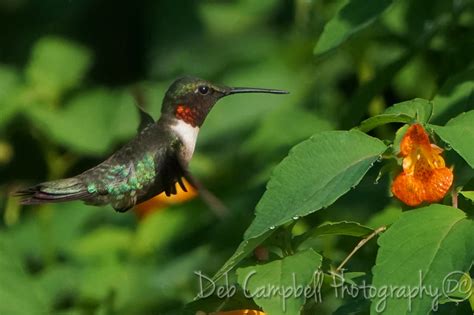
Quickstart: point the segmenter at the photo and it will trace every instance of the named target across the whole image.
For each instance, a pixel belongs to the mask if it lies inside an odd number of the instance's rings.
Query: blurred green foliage
[[[323,188],[333,197],[314,208],[315,200],[305,200],[304,219],[297,213],[277,213],[285,218],[260,218],[258,231],[239,246],[272,171],[293,146],[317,134],[324,138],[333,129],[351,129],[365,120],[365,131],[383,140],[400,141],[399,124],[384,125],[389,122],[429,121],[441,139],[454,147],[446,153],[448,165],[455,165],[455,187],[467,186],[472,174],[472,138],[452,137],[453,132],[462,135],[473,120],[472,113],[450,120],[461,113],[474,109],[474,2],[470,0],[327,1],[323,0],[131,1],[94,0],[74,1],[0,0],[0,215],[0,314],[180,314],[184,308],[192,314],[199,310],[256,308],[255,301],[237,296],[223,305],[211,299],[190,303],[199,291],[198,270],[211,277],[219,270],[226,271],[238,265],[240,274],[257,261],[251,254],[257,245],[283,242],[265,227],[282,224],[296,215],[299,220],[290,224],[295,234],[315,235],[306,240],[300,254],[318,266],[321,256],[310,248],[324,253],[323,267],[338,265],[358,242],[352,229],[365,228],[356,221],[374,228],[397,221],[402,209],[389,195],[389,175],[377,180],[381,165],[375,163],[356,188],[332,203],[358,182],[384,149],[381,140],[364,167],[353,169],[353,181],[347,180],[340,186]],[[110,207],[99,208],[71,203],[40,207],[22,207],[9,194],[20,185],[74,175],[100,162],[134,135],[139,121],[130,91],[138,87],[144,91],[148,110],[157,119],[165,89],[174,79],[187,73],[228,85],[282,88],[292,92],[287,96],[250,95],[229,97],[219,102],[202,127],[191,169],[231,210],[231,216],[220,221],[198,200],[160,210],[141,220],[131,211],[125,214],[114,213]],[[347,309],[367,314],[371,305],[338,299],[328,293],[322,303],[305,305],[306,314],[348,314]],[[326,169],[338,166],[314,152],[317,158],[304,160],[315,180],[302,192],[289,174],[287,183],[297,196],[315,188]],[[377,253],[377,244],[369,242],[350,262],[350,270],[370,275]],[[338,132],[341,138],[327,137],[328,145],[336,146],[357,133],[355,148],[335,148],[346,157],[362,149],[367,136],[358,131]],[[273,207],[293,202],[274,189],[260,207],[267,216]],[[439,314],[470,314],[468,301],[457,307],[452,303],[442,305]],[[317,227],[326,222],[354,221],[334,224],[335,228],[317,239]],[[263,266],[278,275],[278,260]],[[277,172],[292,174],[294,170],[282,163]],[[419,97],[433,102],[418,100],[402,102]],[[236,283],[235,271],[228,276]],[[304,301],[292,305],[296,311]]]

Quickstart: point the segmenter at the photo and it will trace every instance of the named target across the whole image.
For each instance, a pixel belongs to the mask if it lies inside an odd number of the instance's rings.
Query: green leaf
[[[366,224],[366,226],[368,226],[372,228],[372,229],[376,229],[384,225],[387,226],[392,224],[396,221],[398,220],[402,213],[402,209],[398,206],[392,205],[390,205],[384,209],[383,210],[376,213],[370,218]]]
[[[395,104],[392,106],[387,108],[384,113],[386,115],[405,115],[410,117],[414,120],[421,123],[427,123],[430,119],[432,115],[433,107],[432,103],[426,99],[415,98],[415,99]]]
[[[230,299],[225,299],[215,294],[209,297],[195,300],[187,304],[184,309],[181,315],[192,315],[201,314],[200,312],[207,314],[215,314],[216,311],[222,312],[239,310],[244,309],[249,309],[256,310],[260,308],[251,300],[245,297],[244,293],[237,289]]]
[[[0,302],[0,314],[23,315],[47,314],[48,312],[45,300],[36,284],[32,280],[25,272],[23,268],[17,252],[7,244],[6,239],[0,238]]]
[[[88,223],[105,210],[111,210],[102,208],[88,206],[79,201],[75,202],[73,202],[58,204],[52,204],[47,206],[51,212],[51,213],[47,219],[47,223],[41,222],[34,218],[30,218],[33,224],[37,225],[39,229],[44,228],[48,229],[50,239],[50,243],[47,245],[54,247],[57,252],[66,252],[73,251],[77,248],[72,247],[71,244],[76,242],[83,234],[84,229]],[[32,244],[25,239],[29,246],[35,248],[37,244]],[[40,229],[33,237],[40,237],[41,233]]]
[[[343,113],[342,124],[343,128],[351,128],[355,125],[360,123],[360,122],[369,110],[368,107],[376,96],[383,93],[384,89],[388,86],[399,71],[404,68],[411,59],[413,55],[413,51],[407,51],[388,63],[379,68],[370,80],[363,82],[350,99],[347,110]]]
[[[474,139],[474,110],[461,114],[460,115],[452,119],[444,126],[429,125],[442,140],[450,145],[473,169],[474,167],[474,145],[473,147]]]
[[[360,224],[361,223],[346,221],[341,221],[339,222],[327,222],[315,228],[310,232],[312,236],[333,235],[342,235],[358,237],[362,237],[367,235],[373,232],[373,229]]]
[[[363,121],[358,128],[360,131],[367,132],[381,125],[392,123],[410,123],[416,121],[422,123],[426,123],[429,121],[432,114],[433,107],[432,103],[423,99],[417,98],[415,99],[395,104],[392,106],[387,108],[384,113],[370,118]]]
[[[53,305],[62,297],[68,292],[72,292],[80,281],[80,267],[73,264],[56,264],[53,268],[49,268],[40,273],[35,279],[35,283],[42,291],[44,297],[48,304],[49,305]]]
[[[458,280],[464,272],[468,271],[474,261],[474,252],[470,249],[474,241],[474,222],[467,219],[465,213],[456,208],[435,204],[427,207],[403,213],[399,220],[392,225],[379,239],[378,243],[380,247],[373,272],[373,284],[379,294],[374,297],[371,307],[371,314],[377,314],[383,311],[383,314],[428,314],[432,308],[432,303],[440,298],[434,294],[449,293],[446,286],[450,280]],[[385,296],[380,293],[389,286],[396,288],[405,289],[406,294],[414,295],[410,301],[405,297],[391,295]],[[422,289],[419,283],[425,290],[429,289],[433,296],[428,293],[414,292],[408,290]]]
[[[275,153],[279,153],[284,150],[285,155],[289,148],[318,132],[334,129],[329,122],[320,118],[312,113],[299,108],[285,106],[272,111],[264,118],[258,129],[254,132],[252,136],[243,146],[243,150],[251,152],[257,158],[267,161],[272,158],[275,158]],[[283,126],[285,132],[280,133],[278,137],[275,136],[275,130],[280,130]]]
[[[173,298],[180,297],[185,297],[189,299],[190,295],[195,293],[195,287],[183,289],[189,285],[190,277],[195,285],[199,280],[195,273],[198,269],[199,270],[209,262],[208,258],[214,254],[210,251],[209,246],[204,245],[192,250],[187,250],[182,254],[177,257],[175,253],[170,257],[169,251],[158,266],[154,261],[152,264],[153,279],[150,279],[150,273],[148,272],[144,274],[144,278],[150,282],[150,286],[152,290],[158,287],[161,295],[169,296]],[[137,283],[137,289],[138,295],[140,297],[142,285],[141,283]]]
[[[407,131],[410,126],[406,124],[401,127],[396,131],[392,146],[391,147],[392,151],[393,150],[394,155],[398,155],[400,152],[400,148],[401,142]]]
[[[271,314],[300,314],[300,310],[305,301],[304,287],[315,288],[320,280],[318,277],[318,271],[322,262],[322,256],[313,250],[309,249],[286,257],[280,260],[276,260],[263,265],[259,265],[242,268],[237,269],[238,281],[242,288],[248,291],[248,295],[252,297],[257,305],[261,306],[266,313]],[[275,288],[272,293],[269,288]],[[301,291],[296,291],[299,287]]]
[[[474,202],[474,191],[460,191],[462,192],[458,192],[466,198]]]
[[[296,218],[307,215],[330,205],[340,197],[357,185],[368,170],[385,150],[386,146],[379,140],[356,130],[349,131],[331,131],[319,133],[294,147],[287,156],[276,168],[267,186],[267,190],[256,207],[256,217],[245,233],[245,239],[258,237],[269,230],[291,221]]]
[[[105,300],[113,291],[116,300],[121,301],[125,300],[130,293],[130,287],[131,289],[134,278],[133,271],[127,264],[121,264],[115,260],[102,260],[102,262],[98,264],[88,264],[81,270],[80,275],[81,281],[78,288],[80,293],[80,298],[86,300],[98,301]]]
[[[331,204],[351,188],[357,185],[367,171],[385,150],[386,146],[380,141],[356,130],[350,131],[331,131],[318,134],[294,147],[288,157],[284,159],[276,169],[267,187],[267,191],[262,198],[257,206],[256,218],[245,234],[244,239],[235,252],[214,276],[213,280],[218,280],[227,272],[232,269],[257,246],[272,234],[272,229],[291,220],[297,215],[302,216],[318,210]],[[301,210],[307,208],[306,212]]]
[[[6,66],[0,65],[0,102],[2,102],[9,96],[12,91],[16,90],[16,89],[20,83],[20,77],[18,73],[12,68]]]
[[[30,108],[26,113],[35,124],[54,141],[65,146],[73,151],[89,155],[104,155],[117,141],[125,138],[126,136],[131,137],[135,133],[138,122],[137,113],[132,102],[131,97],[125,97],[124,94],[116,93],[102,89],[98,89],[80,95],[70,101],[63,110],[52,110],[43,106],[38,105]],[[84,128],[84,121],[87,121],[87,128]]]
[[[114,131],[108,128],[109,122],[108,118],[110,111],[108,105],[113,103],[112,97],[108,94],[102,91],[94,91],[77,97],[71,101],[64,110],[51,110],[42,106],[36,106],[31,108],[27,113],[34,123],[45,132],[50,139],[76,152],[84,153],[90,155],[104,155],[111,143],[111,136]],[[87,128],[84,128],[84,121],[87,121]]]
[[[333,315],[358,315],[367,314],[369,311],[370,305],[368,300],[363,298],[359,298],[357,299],[352,299],[338,307],[332,314]]]
[[[452,302],[456,302],[457,303],[471,299],[470,298],[474,293],[473,289],[474,289],[473,283],[474,283],[469,274],[470,273],[465,273],[461,275],[458,283],[444,296],[440,300],[440,304],[444,304]]]
[[[221,80],[230,86],[237,86],[242,85],[281,88],[291,92],[287,95],[280,95],[258,94],[236,95],[224,98],[220,100],[210,113],[203,127],[200,132],[198,146],[222,140],[228,137],[234,141],[236,136],[243,134],[243,131],[254,127],[260,118],[264,117],[274,110],[286,104],[298,104],[303,100],[309,90],[309,86],[297,83],[308,80],[308,73],[303,71],[294,72],[295,70],[281,63],[281,59],[273,59],[251,67],[251,69],[245,68],[240,68],[234,71],[229,75]]]
[[[367,235],[373,232],[373,229],[356,222],[342,221],[338,222],[327,222],[320,225],[301,235],[294,237],[293,241],[294,247],[300,248],[300,245],[304,244],[306,241],[316,237],[330,235],[342,235],[347,236],[362,237]]]
[[[365,120],[361,123],[357,129],[363,132],[368,132],[377,127],[383,125],[390,123],[410,123],[414,118],[405,114],[379,114],[381,115],[374,116]]]
[[[188,209],[163,209],[148,216],[142,221],[137,230],[134,240],[133,253],[140,255],[150,254],[158,249],[172,239],[177,237],[178,235],[182,235],[184,230],[188,227],[189,223]]]
[[[70,202],[68,203],[45,205],[41,211],[35,211],[33,216],[20,216],[18,223],[6,230],[5,237],[8,237],[8,242],[15,250],[23,255],[46,258],[44,257],[52,252],[68,253],[75,249],[70,245],[75,242],[83,232],[87,222],[91,222],[99,213],[103,213],[104,209],[85,205],[81,202]],[[42,239],[42,236],[47,230],[48,236],[47,240]],[[42,240],[38,242],[32,242],[32,240]]]
[[[474,293],[469,297],[469,302],[471,307],[471,311],[472,309],[474,312]]]
[[[256,1],[242,0],[244,1],[226,2],[202,2],[199,6],[199,11],[202,21],[210,32],[223,36],[237,34],[244,32],[262,21],[262,18],[266,17],[272,14],[278,4],[278,0],[271,0],[255,2]]]
[[[114,256],[115,255],[126,252],[132,246],[132,233],[129,229],[110,226],[104,226],[93,230],[95,231],[90,232],[83,237],[77,240],[72,248],[73,253],[79,258]]]
[[[20,86],[20,77],[18,73],[14,70],[10,68],[6,67],[0,65],[0,128],[9,121],[12,116],[16,113],[19,108],[19,103],[13,99]]]
[[[337,14],[326,24],[314,50],[315,55],[320,55],[336,48],[352,36],[365,28],[375,21],[392,3],[392,0],[353,0],[351,1],[347,0]]]
[[[79,45],[61,38],[51,37],[46,37],[41,39],[35,44],[26,72],[27,77],[32,85],[42,94],[53,99],[53,100],[68,89],[75,87],[80,83],[89,67],[91,63],[91,53],[86,49]]]
[[[216,273],[213,277],[213,281],[216,282],[237,265],[241,261],[246,257],[259,245],[272,234],[272,231],[268,231],[259,237],[249,239],[245,239],[240,243],[238,247],[233,254]]]
[[[446,123],[451,118],[463,112],[473,109],[474,105],[474,69],[470,69],[457,74],[449,78],[443,85],[437,94],[433,99],[434,108],[433,111],[433,123],[439,124],[441,125]]]

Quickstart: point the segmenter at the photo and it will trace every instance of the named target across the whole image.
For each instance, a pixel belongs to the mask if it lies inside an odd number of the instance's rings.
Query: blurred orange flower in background
[[[244,310],[239,310],[229,311],[223,312],[211,313],[208,315],[267,315],[264,312],[255,310],[243,309]]]
[[[173,205],[181,203],[194,199],[198,194],[195,188],[191,185],[183,178],[183,182],[187,190],[187,192],[182,189],[180,185],[176,185],[177,193],[168,197],[164,192],[134,207],[134,210],[138,217],[143,218],[152,213],[156,211],[167,207]]]
[[[434,144],[430,143],[429,136],[421,124],[415,124],[409,127],[402,140],[400,146],[400,154],[403,158],[403,170],[394,180],[392,184],[392,192],[396,197],[409,206],[416,206],[424,202],[432,203],[440,200],[445,196],[452,184],[453,180],[453,175],[452,168],[446,168],[444,159],[441,155],[443,150]]]

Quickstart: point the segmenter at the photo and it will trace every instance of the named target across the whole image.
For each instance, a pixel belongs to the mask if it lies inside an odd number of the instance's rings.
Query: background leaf
[[[471,199],[469,200],[474,201],[474,191],[463,191],[459,192],[459,193],[468,199]]]
[[[474,169],[474,148],[472,144],[474,141],[474,110],[461,114],[460,115],[452,119],[445,126],[441,126],[429,125],[443,141],[447,143]]]
[[[293,107],[286,106],[272,111],[268,115],[264,117],[259,127],[243,145],[243,149],[249,151],[249,153],[260,153],[256,156],[267,161],[281,152],[287,153],[289,148],[316,133],[322,131],[332,130],[333,128],[330,122],[302,109]],[[275,131],[283,127],[285,132],[281,132],[279,137],[275,137]],[[299,123],[295,124],[296,120]]]
[[[318,41],[314,51],[315,54],[320,55],[330,50],[335,48],[349,38],[375,21],[375,19],[391,5],[393,1],[389,0],[374,1],[354,0],[346,0],[345,4],[331,20],[327,23],[321,36]]]
[[[83,78],[91,63],[91,53],[85,48],[79,45],[60,38],[52,37],[46,37],[37,42],[33,50],[29,64],[26,71],[27,77],[31,85],[34,86],[38,93],[54,100],[62,93],[69,89],[77,86]]]
[[[21,107],[21,103],[16,99],[18,98],[16,94],[21,88],[21,82],[19,73],[12,68],[6,67],[0,65],[0,129],[19,111]]]
[[[119,141],[134,134],[138,125],[138,116],[130,94],[125,100],[121,94],[102,89],[82,94],[73,99],[64,109],[52,110],[39,104],[27,112],[31,120],[50,138],[54,141],[74,151],[89,155],[103,155],[115,144]],[[125,116],[128,121],[126,125],[121,125]],[[84,128],[84,119],[87,119],[87,128]],[[120,124],[119,128],[116,127]]]
[[[227,260],[215,274],[213,277],[213,281],[217,281],[222,278],[225,274],[234,268],[245,258],[254,251],[254,249],[270,236],[272,231],[271,230],[258,237],[245,240],[242,241],[237,248],[230,258],[227,259]]]
[[[438,124],[444,124],[453,117],[465,111],[468,111],[474,108],[474,69],[468,69],[449,78],[446,81],[433,99],[434,108],[433,113],[433,123]]]
[[[19,315],[36,314],[43,314],[47,313],[47,307],[45,299],[41,294],[38,287],[26,273],[22,267],[17,255],[3,239],[0,243],[0,267],[0,294],[0,313],[5,314]]]

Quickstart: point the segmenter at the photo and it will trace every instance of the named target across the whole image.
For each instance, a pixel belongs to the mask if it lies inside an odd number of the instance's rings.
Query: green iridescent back
[[[87,188],[87,192],[92,196],[86,201],[90,204],[100,205],[110,203],[117,211],[124,211],[132,207],[145,198],[164,191],[166,182],[162,177],[166,175],[166,170],[163,170],[170,157],[176,156],[174,147],[170,145],[174,140],[169,138],[169,133],[158,130],[155,124],[141,131],[143,136],[135,139],[128,144],[108,159],[94,168],[80,175]],[[166,141],[168,145],[161,145]]]

